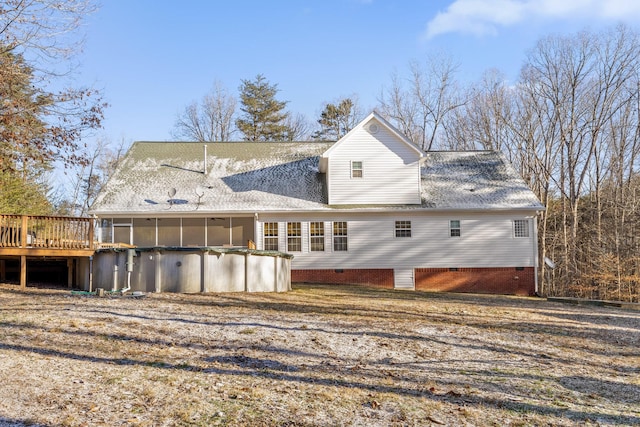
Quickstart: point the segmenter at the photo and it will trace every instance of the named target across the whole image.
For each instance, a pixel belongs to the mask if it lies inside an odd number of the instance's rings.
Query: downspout
[[[93,256],[90,256],[89,259],[89,292],[92,292],[93,280]]]
[[[133,271],[134,262],[132,258],[136,256],[135,250],[133,249],[127,249],[127,259],[126,263],[127,281],[126,287],[120,290],[120,293],[123,294],[130,290],[131,288],[131,275]]]

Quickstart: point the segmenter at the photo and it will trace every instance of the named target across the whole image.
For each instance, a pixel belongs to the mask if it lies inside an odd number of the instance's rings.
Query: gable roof
[[[489,151],[459,152],[426,152],[421,166],[422,192],[420,205],[368,206],[332,206],[327,204],[325,178],[319,169],[320,158],[333,144],[324,142],[277,142],[269,143],[233,142],[208,144],[207,174],[203,173],[204,159],[203,143],[189,142],[136,142],[132,146],[113,175],[105,185],[93,205],[91,213],[102,216],[115,215],[195,216],[210,213],[251,214],[258,212],[363,210],[369,211],[422,209],[430,211],[445,210],[539,210],[544,209],[533,193],[500,153]],[[176,189],[175,195],[170,196],[172,187]]]
[[[422,157],[424,153],[404,135],[400,132],[377,112],[374,111],[362,120],[352,129],[330,147],[327,151],[323,153],[322,157],[329,157],[333,151],[348,140],[355,133],[366,126],[371,120],[376,120],[403,143],[408,146],[411,150],[415,152],[418,157]]]

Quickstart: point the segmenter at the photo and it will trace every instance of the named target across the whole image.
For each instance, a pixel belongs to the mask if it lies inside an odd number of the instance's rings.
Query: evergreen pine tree
[[[243,79],[240,88],[240,97],[242,116],[236,120],[236,125],[247,141],[279,141],[284,140],[289,132],[286,122],[288,114],[284,109],[287,103],[286,101],[278,101],[275,97],[278,91],[276,84],[271,85],[263,75],[259,74],[253,81]]]
[[[337,104],[327,103],[317,122],[322,127],[311,136],[315,139],[320,139],[333,141],[337,141],[354,127],[358,121],[356,106],[353,100],[349,98],[341,99]]]

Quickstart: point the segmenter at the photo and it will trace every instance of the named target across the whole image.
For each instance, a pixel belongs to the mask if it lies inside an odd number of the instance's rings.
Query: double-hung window
[[[301,252],[302,248],[302,243],[301,222],[287,222],[287,252]]]
[[[402,220],[400,221],[395,221],[395,237],[411,237],[411,221]]]
[[[518,220],[514,220],[513,224],[514,230],[514,237],[519,238],[528,238],[529,236],[529,220],[527,219],[516,219]]]
[[[450,220],[449,224],[450,232],[450,236],[453,237],[460,237],[461,235],[461,225],[460,220]]]
[[[264,223],[263,228],[264,250],[268,250],[277,251],[279,250],[278,245],[278,222],[267,222],[269,223]]]
[[[333,222],[333,251],[347,251],[348,243],[347,226],[347,222]]]
[[[363,162],[361,161],[351,161],[351,177],[354,178],[363,178]]]
[[[324,222],[310,222],[310,249],[312,252],[317,251],[325,251],[324,244]]]

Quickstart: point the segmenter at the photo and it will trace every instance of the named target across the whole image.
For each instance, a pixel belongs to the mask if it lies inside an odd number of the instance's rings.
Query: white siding
[[[377,133],[371,135],[366,126],[357,130],[332,150],[329,159],[327,177],[329,204],[421,204],[420,188],[419,154],[381,125]],[[351,178],[351,161],[363,161],[363,178]]]
[[[513,234],[513,219],[530,218],[530,226],[533,227],[532,214],[528,216],[521,213],[491,213],[439,214],[398,212],[397,214],[385,213],[326,215],[301,214],[279,215],[261,215],[260,222],[279,222],[282,230],[288,221],[307,222],[303,229],[308,230],[308,221],[325,221],[325,252],[310,252],[308,244],[303,244],[303,251],[296,253],[292,263],[292,269],[381,268],[404,269],[422,268],[481,267],[527,267],[534,266],[536,254],[535,234],[531,232],[529,238],[516,238]],[[348,252],[334,252],[332,245],[332,221],[348,221]],[[412,237],[395,238],[395,220],[411,220]],[[451,219],[461,220],[461,237],[450,237],[449,223]]]

